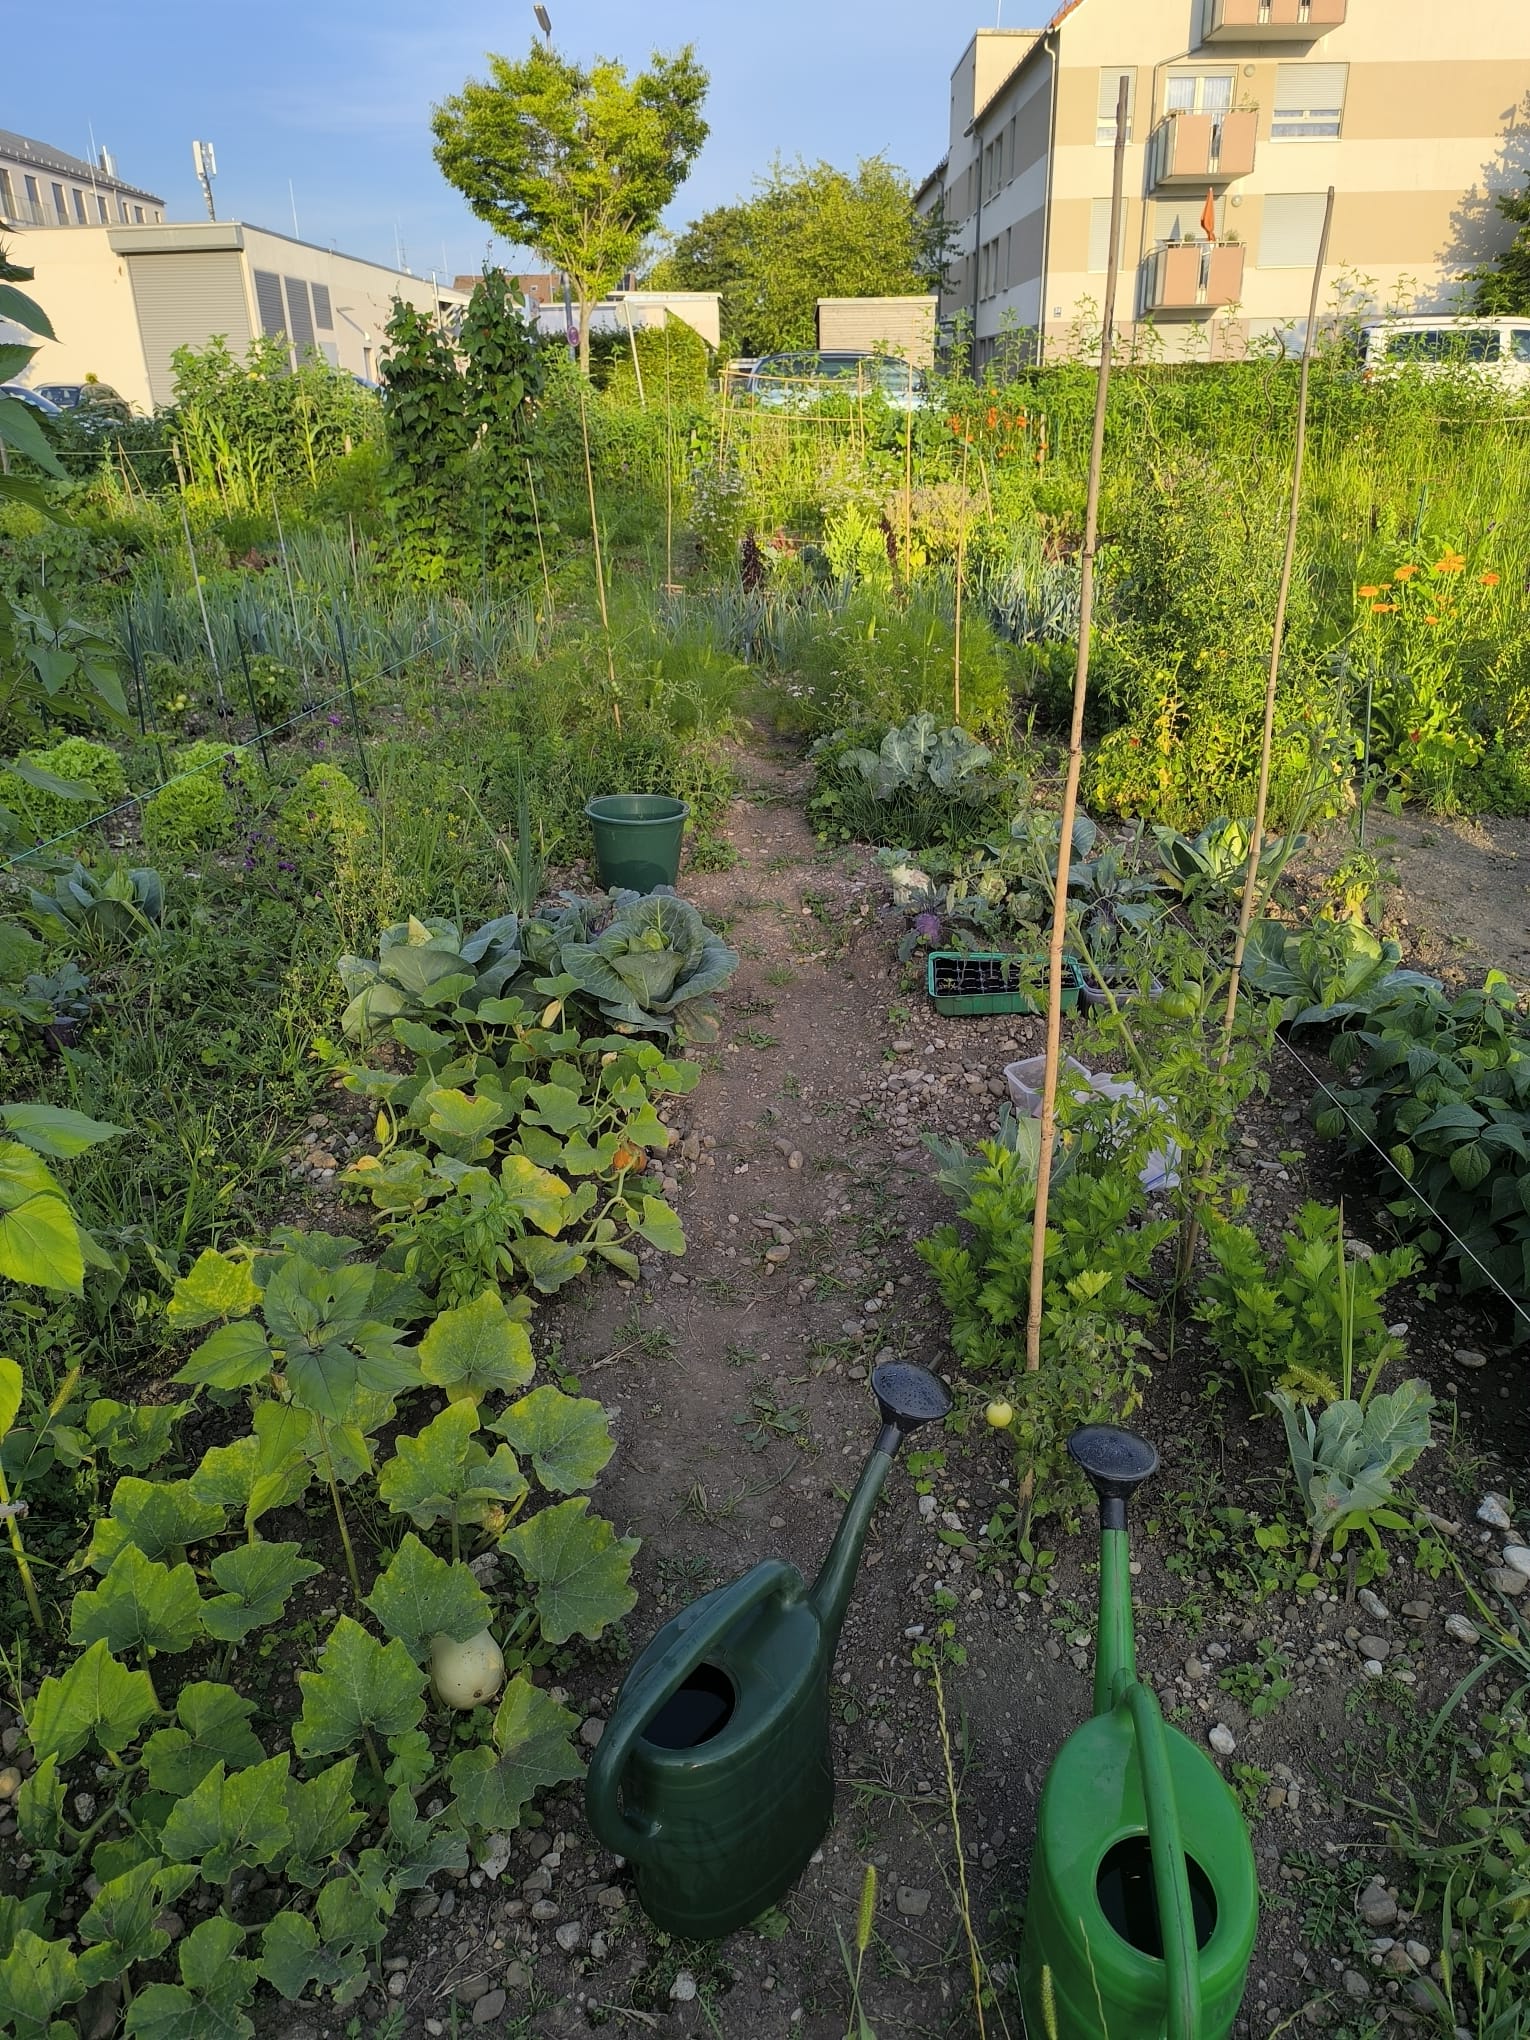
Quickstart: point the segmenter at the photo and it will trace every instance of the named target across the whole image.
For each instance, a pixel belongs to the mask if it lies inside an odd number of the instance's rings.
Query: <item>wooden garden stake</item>
[[[622,726],[607,603],[602,554],[595,495],[586,402],[585,378],[581,376],[579,390],[582,440],[592,532],[593,554],[598,597],[604,636],[615,728],[620,731]]]
[[[547,558],[540,519],[532,465],[528,456],[525,461],[528,490],[544,583],[548,621],[550,626],[553,619],[554,603]]]
[[[911,575],[910,559],[911,543],[913,477],[912,453],[914,394],[913,383],[914,369],[910,362],[909,400],[905,420],[905,476],[903,554],[903,574],[906,585]]]
[[[961,718],[961,642],[966,540],[968,513],[967,481],[970,441],[964,429],[962,449],[961,484],[961,504],[958,524],[953,639],[953,722],[959,725]]]
[[[1267,677],[1255,811],[1232,962],[1222,1041],[1223,1063],[1229,1055],[1241,981],[1241,970],[1257,894],[1271,770],[1275,708],[1298,534],[1307,431],[1307,414],[1310,373],[1322,282],[1336,194],[1330,185],[1312,282],[1309,313],[1302,352],[1291,489],[1283,559],[1273,623],[1271,653]]]
[[[199,565],[183,493],[178,501],[184,538],[193,575],[197,598],[215,684],[220,716],[223,721],[227,721],[228,709],[216,653]],[[176,465],[179,471],[179,455]]]
[[[1127,80],[1123,75],[1118,94],[1103,324],[1088,476],[1082,557],[1078,649],[1075,673],[1067,773],[1060,821],[1057,868],[1050,942],[1046,1045],[1026,1335],[1026,1371],[1039,1369],[1046,1222],[1056,1124],[1056,1096],[1060,1059],[1062,968],[1067,922],[1071,835],[1077,804],[1090,657],[1095,563],[1120,241],[1128,109]]]

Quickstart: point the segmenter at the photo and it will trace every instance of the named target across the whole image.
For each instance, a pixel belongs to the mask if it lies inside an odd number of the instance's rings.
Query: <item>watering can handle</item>
[[[1167,2040],[1201,2040],[1200,1962],[1178,1804],[1174,1787],[1166,1730],[1156,1697],[1146,1685],[1134,1681],[1124,1693],[1134,1726],[1139,1775],[1145,1804],[1167,1983]]]
[[[659,1822],[638,1823],[620,1806],[620,1786],[631,1748],[654,1715],[715,1648],[722,1636],[765,1599],[800,1597],[804,1585],[795,1568],[779,1559],[763,1561],[728,1587],[711,1594],[677,1619],[677,1633],[664,1652],[641,1669],[635,1682],[619,1696],[618,1705],[597,1746],[586,1777],[586,1806],[592,1827],[609,1848],[639,1862],[651,1859]]]

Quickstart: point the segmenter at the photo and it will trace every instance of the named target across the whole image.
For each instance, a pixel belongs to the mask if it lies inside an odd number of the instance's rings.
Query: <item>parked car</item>
[[[1469,370],[1511,389],[1530,388],[1530,318],[1406,317],[1365,323],[1362,329],[1363,370],[1368,379],[1405,366],[1435,374]]]
[[[0,396],[18,399],[43,416],[56,417],[62,415],[62,407],[39,391],[17,383],[2,383],[0,387]]]
[[[130,406],[113,387],[97,380],[71,384],[62,383],[37,385],[37,392],[63,411],[94,411],[125,421],[130,415]]]
[[[868,394],[878,389],[888,404],[898,409],[921,408],[926,401],[924,376],[908,364],[886,356],[847,351],[816,351],[769,354],[756,361],[744,385],[744,395],[763,407],[785,409],[808,408],[831,395]]]

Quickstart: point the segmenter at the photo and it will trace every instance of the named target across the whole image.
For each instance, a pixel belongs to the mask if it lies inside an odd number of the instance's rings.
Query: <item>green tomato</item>
[[[987,1424],[996,1429],[1006,1429],[1013,1423],[1014,1413],[1012,1405],[1006,1400],[994,1400],[987,1405],[985,1413]]]
[[[1158,1002],[1160,1009],[1165,1016],[1172,1019],[1186,1020],[1196,1017],[1200,1011],[1200,998],[1193,992],[1186,990],[1172,990],[1162,994]]]

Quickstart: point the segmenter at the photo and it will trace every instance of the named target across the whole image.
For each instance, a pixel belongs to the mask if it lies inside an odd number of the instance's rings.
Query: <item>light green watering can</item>
[[[1074,1432],[1068,1448],[1101,1498],[1101,1584],[1093,1718],[1071,1735],[1054,1762],[1043,1791],[1020,1958],[1020,1984],[1029,2040],[1227,2040],[1242,2001],[1257,1925],[1257,1881],[1248,1832],[1234,1796],[1208,1756],[1163,1720],[1156,1696],[1136,1675],[1126,1505],[1134,1489],[1158,1468],[1158,1451],[1144,1439],[1110,1426],[1089,1426]]]

